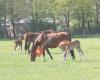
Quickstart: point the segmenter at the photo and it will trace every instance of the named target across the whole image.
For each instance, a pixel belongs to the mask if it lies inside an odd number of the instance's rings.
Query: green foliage
[[[93,33],[98,32],[98,33],[100,32],[99,29],[99,24],[98,27],[96,21],[97,16],[97,12],[95,11],[98,9],[99,12],[99,9],[100,5],[97,5],[96,4],[94,0],[83,0],[85,1],[81,0],[0,0],[0,18],[4,18],[4,16],[9,19],[12,19],[12,17],[15,21],[17,18],[24,19],[31,18],[35,20],[29,23],[30,27],[31,32],[32,31],[36,31],[36,29],[38,29],[37,31],[47,29],[49,28],[47,27],[44,26],[48,26],[50,25],[50,28],[54,28],[53,24],[56,26],[57,29],[58,24],[62,27],[58,29],[61,29],[63,27],[63,29],[66,29],[68,27],[71,29],[72,33],[82,33],[83,29],[85,32],[86,33]],[[59,23],[55,25],[54,23],[50,23],[41,21],[42,20],[46,18],[52,18],[52,20],[57,19],[59,20],[59,17],[64,18],[66,14],[66,19],[64,19],[61,21],[66,23]],[[73,23],[73,21],[74,20],[77,22]],[[39,27],[43,25],[44,27]],[[96,6],[99,7],[96,9]],[[64,26],[62,26],[63,24]],[[94,30],[96,31],[93,31]]]
[[[50,29],[54,29],[54,27],[53,23],[51,23],[44,21],[40,20],[38,23],[37,30],[40,31]],[[31,19],[29,23],[28,23],[30,27],[30,31],[35,32],[36,32],[36,23],[33,24],[32,20]]]
[[[0,32],[0,39],[4,38],[4,33],[1,29]]]

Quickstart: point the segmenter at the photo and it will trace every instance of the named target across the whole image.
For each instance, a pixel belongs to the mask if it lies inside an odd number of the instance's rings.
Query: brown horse
[[[40,47],[41,45],[42,49],[46,50],[44,49],[48,48],[57,48],[59,43],[64,40],[66,40],[70,41],[71,39],[71,37],[69,33],[64,32],[60,32],[48,34],[45,32],[43,32],[39,35],[38,35],[35,41],[33,46],[32,47],[31,57],[31,61],[35,61],[36,55],[36,51],[39,45]],[[71,51],[71,53],[74,60],[75,58],[73,51]],[[44,60],[45,62],[45,52],[41,53],[43,54]]]
[[[25,35],[25,54],[28,49],[28,53],[30,53],[29,48],[30,48],[30,44],[34,42],[34,40],[37,36],[39,33],[38,33],[29,32],[25,33],[24,37]]]
[[[22,39],[23,41],[23,36],[21,36],[17,38],[14,42],[14,48],[16,51],[17,46],[18,48],[18,45],[21,50],[22,52],[22,46],[23,42]]]
[[[79,53],[80,59],[81,60],[82,60],[81,57],[83,57],[83,52],[80,45],[80,41],[77,40],[73,41],[69,41],[65,40],[61,42],[60,41],[59,45],[58,45],[64,54],[64,60],[66,60],[66,55],[68,55],[72,49],[73,50],[75,47]]]
[[[43,32],[44,31],[41,31],[36,33],[30,32],[25,33],[24,38],[25,36],[25,54],[28,49],[28,53],[30,53],[30,49],[29,51],[30,45],[32,43],[34,43],[35,39],[39,34]],[[50,30],[45,30],[46,33],[52,33],[56,32],[52,29],[48,29]]]

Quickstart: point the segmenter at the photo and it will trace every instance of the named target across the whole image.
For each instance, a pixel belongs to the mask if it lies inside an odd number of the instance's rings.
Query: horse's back
[[[70,40],[70,36],[69,33],[63,32],[59,32],[55,33],[47,34],[48,38],[54,40],[58,40],[56,41],[60,40],[58,41],[66,40]]]
[[[80,41],[76,40],[71,42],[73,44],[80,45]]]
[[[33,42],[33,41],[37,36],[39,33],[28,32],[24,34],[26,35],[25,38],[27,38],[28,42]]]

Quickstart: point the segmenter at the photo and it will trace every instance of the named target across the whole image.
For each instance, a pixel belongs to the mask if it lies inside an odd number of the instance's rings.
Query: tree
[[[88,29],[90,29],[90,22],[95,13],[94,14],[94,10],[93,1],[89,0],[83,0],[85,1],[81,0],[76,0],[75,10],[74,15],[75,13],[76,19],[77,19],[80,26],[83,34],[86,33],[86,25],[87,27],[86,23],[88,23]]]
[[[6,18],[7,10],[7,3],[6,2],[8,1],[4,0],[1,0],[0,4],[1,2],[0,7],[1,5],[0,10],[0,23],[3,29],[4,37],[5,38],[7,38],[8,37],[7,32],[6,26],[6,22],[7,16]]]
[[[67,30],[68,31],[70,32],[70,16],[73,9],[73,8],[75,1],[71,0],[59,0],[58,2],[59,6],[57,7],[60,9],[58,9],[61,15],[62,14],[65,18],[65,19]]]

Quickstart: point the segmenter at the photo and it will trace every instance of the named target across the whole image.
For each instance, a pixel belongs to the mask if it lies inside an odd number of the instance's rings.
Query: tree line
[[[27,23],[29,24],[30,31],[34,31],[35,32],[40,30],[52,28],[56,30],[60,30],[72,32],[70,33],[75,34],[79,34],[100,33],[100,1],[98,0],[0,0],[0,34],[3,34],[0,36],[7,37],[7,25],[6,27],[7,20],[9,20],[11,24],[12,28],[12,31],[15,38],[16,36],[16,34],[15,21],[21,19],[28,19]],[[2,23],[3,21],[3,25]]]

